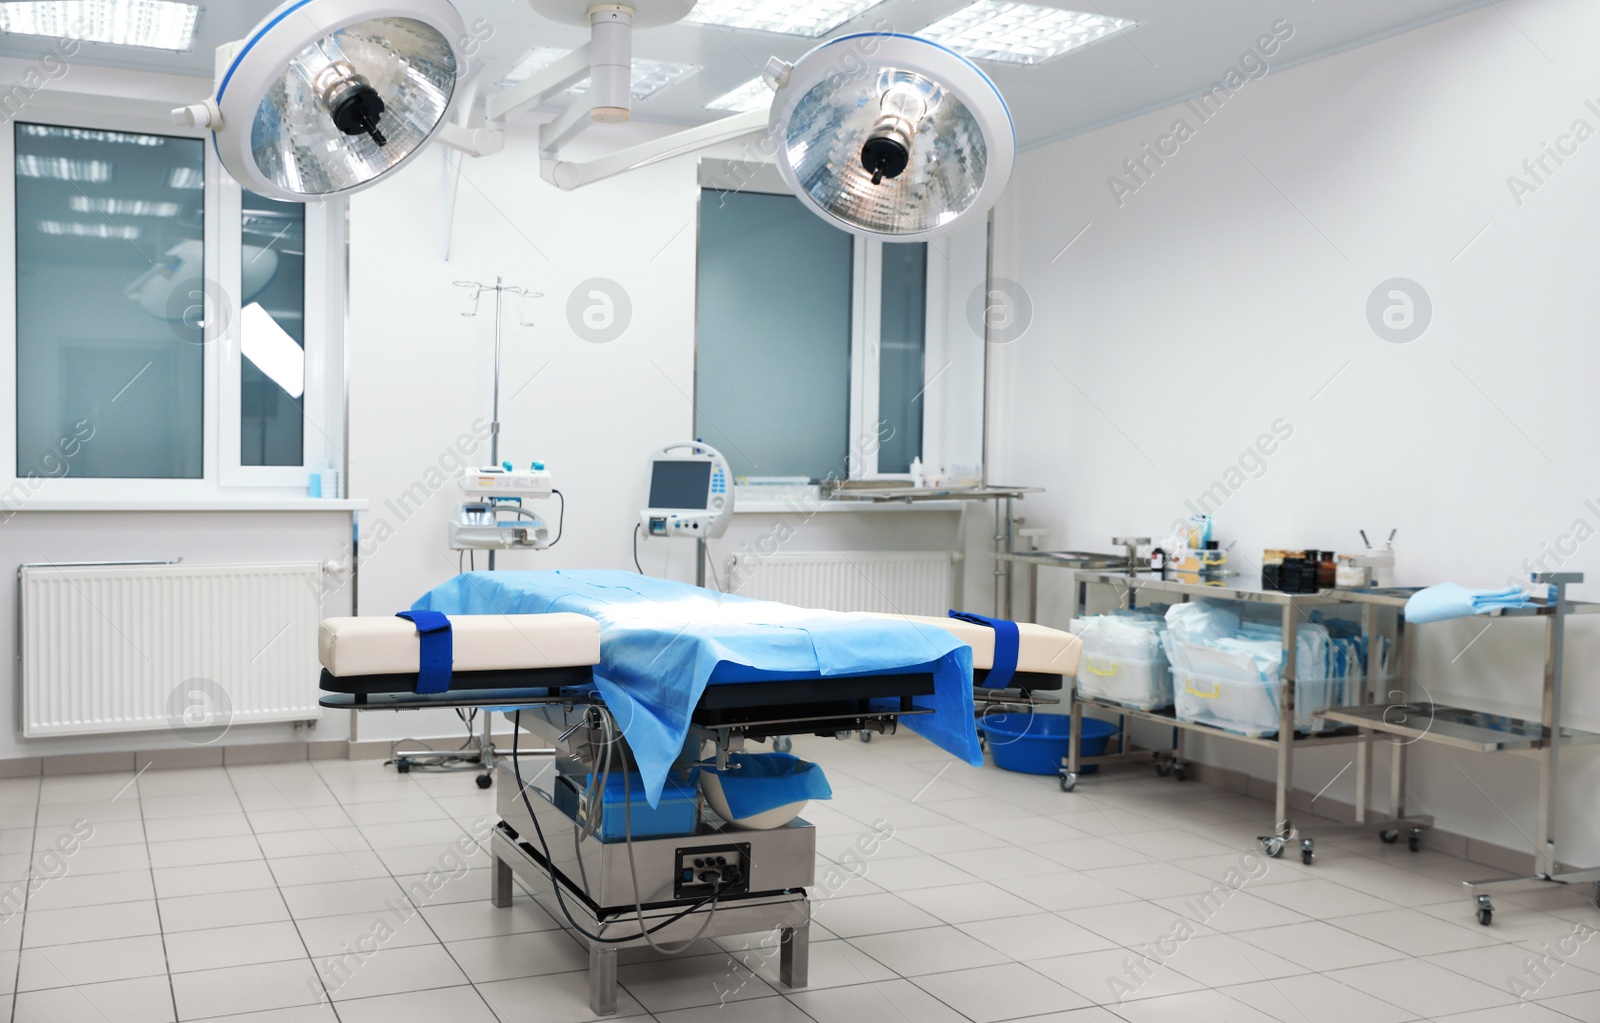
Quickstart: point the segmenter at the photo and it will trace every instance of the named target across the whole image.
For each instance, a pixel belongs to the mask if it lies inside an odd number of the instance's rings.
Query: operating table
[[[742,933],[778,931],[780,980],[791,989],[806,985],[810,908],[805,890],[816,883],[816,831],[802,818],[771,830],[739,830],[697,805],[691,832],[637,838],[629,824],[653,799],[644,791],[618,804],[592,798],[611,773],[660,793],[709,755],[721,767],[748,742],[795,735],[895,730],[901,719],[969,763],[982,761],[971,729],[975,702],[1022,700],[1056,688],[1077,669],[1079,640],[1067,633],[1026,624],[995,674],[996,629],[964,621],[904,616],[834,615],[754,602],[693,643],[726,659],[709,666],[697,655],[674,665],[696,664],[705,684],[670,678],[674,690],[699,688],[670,763],[639,754],[681,733],[660,729],[660,707],[618,689],[618,677],[627,674],[625,630],[639,628],[637,603],[624,618],[560,611],[493,613],[458,594],[449,601],[424,598],[417,606],[451,604],[447,629],[428,618],[335,618],[322,623],[323,706],[359,709],[498,708],[557,755],[525,772],[516,755],[498,764],[498,824],[491,836],[494,905],[510,906],[513,875],[532,891],[554,892],[555,908],[589,945],[591,1009],[598,1015],[615,1012],[617,949]],[[780,619],[766,630],[808,633],[806,649],[828,650],[819,622],[877,639],[863,667],[838,673],[816,664],[802,672],[787,654],[765,667],[736,641],[749,615]],[[670,600],[645,601],[668,619],[650,626],[673,632],[672,616],[704,615],[694,600],[709,599],[725,612],[736,599],[685,586]],[[440,688],[437,637],[430,655],[426,622],[450,635],[446,687]],[[626,841],[601,836],[605,814],[622,812]],[[558,573],[494,573],[498,586],[509,576],[554,576]],[[896,649],[921,650],[932,636],[941,641],[923,653],[893,655]],[[951,700],[952,667],[965,701]],[[685,642],[686,628],[667,645]]]

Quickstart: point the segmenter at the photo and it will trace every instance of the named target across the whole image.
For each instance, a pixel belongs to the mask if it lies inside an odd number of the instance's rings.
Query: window
[[[35,495],[102,504],[119,500],[259,499],[304,496],[309,475],[343,460],[344,203],[337,199],[307,206],[278,202],[246,192],[225,175],[201,133],[173,133],[163,110],[98,112],[93,97],[79,97],[86,109],[64,110],[37,98],[28,108],[35,121],[0,127],[0,163],[12,176],[14,202],[0,205],[14,239],[11,267],[0,272],[0,317],[15,321],[14,351],[0,353],[0,392],[16,395],[16,415],[0,420],[0,447],[12,449],[11,471],[0,470],[0,519]]]
[[[938,378],[929,362],[944,320],[943,274],[931,264],[929,244],[868,242],[835,228],[805,209],[792,195],[707,188],[702,192],[698,254],[696,436],[724,453],[737,476],[798,479],[906,477],[915,458],[930,463],[928,427],[944,392],[929,387]]]
[[[204,191],[188,185],[203,180],[205,149],[198,139],[15,123],[17,476],[194,479],[203,476],[205,338],[200,299],[205,274]]]
[[[241,268],[240,457],[241,466],[304,466],[304,416],[300,405],[305,393],[305,205],[273,201],[247,191],[243,195]]]

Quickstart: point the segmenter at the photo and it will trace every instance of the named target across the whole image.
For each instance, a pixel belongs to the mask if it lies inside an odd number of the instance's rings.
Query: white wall
[[[432,469],[454,465],[453,442],[489,416],[493,376],[493,315],[489,296],[476,319],[463,318],[469,293],[451,286],[457,280],[493,281],[496,276],[544,294],[525,307],[535,326],[522,327],[514,304],[505,312],[500,456],[522,465],[536,458],[548,464],[567,500],[565,536],[552,550],[501,554],[500,569],[632,568],[632,535],[644,489],[647,456],[664,443],[691,437],[693,418],[698,155],[686,156],[565,194],[539,179],[531,127],[514,124],[504,154],[463,164],[449,262],[442,258],[440,223],[444,155],[436,152],[351,201],[351,496],[368,499],[359,583],[361,614],[393,614],[456,573],[457,558],[446,549],[446,525],[460,494],[452,484],[441,486],[416,509],[400,499]],[[947,549],[958,546],[956,513],[918,511],[790,515],[788,550]],[[633,320],[625,333],[605,345],[586,342],[568,325],[567,303],[577,284],[598,277],[612,280],[629,295]],[[462,734],[454,715],[365,715],[356,720],[360,740]],[[649,573],[693,579],[694,542],[653,540],[641,543],[640,562]],[[776,527],[780,515],[738,515],[728,535],[711,546],[718,559],[757,544]],[[592,129],[588,146],[614,147],[664,130],[634,124],[623,129]],[[986,566],[967,566],[968,591],[986,595]],[[471,461],[488,462],[488,444],[464,444]],[[986,534],[985,516],[977,515],[973,535]]]
[[[1382,537],[1397,527],[1398,583],[1496,586],[1559,541],[1567,553],[1558,567],[1591,573],[1579,597],[1600,598],[1600,546],[1562,538],[1583,521],[1585,537],[1600,529],[1594,388],[1593,272],[1600,254],[1600,140],[1587,141],[1518,206],[1506,179],[1580,118],[1600,133],[1600,81],[1589,58],[1600,43],[1600,6],[1578,0],[1503,3],[1247,84],[1206,121],[1179,105],[1025,154],[1000,214],[1002,249],[995,269],[1030,294],[1036,316],[1027,334],[1001,351],[1005,420],[997,475],[1050,488],[1028,511],[1058,527],[1057,545],[1105,550],[1112,535],[1162,531],[1282,418],[1294,432],[1217,510],[1217,530],[1241,572],[1254,573],[1263,547],[1358,548],[1357,528]],[[1531,852],[1536,774],[1530,762],[1415,746],[1414,802],[1448,829]],[[1500,622],[1462,654],[1483,624],[1470,621],[1421,629],[1420,678],[1438,700],[1536,707],[1543,631],[1534,623]],[[1432,326],[1408,345],[1381,340],[1367,324],[1368,293],[1394,276],[1418,281],[1432,298]],[[1582,751],[1567,760],[1562,858],[1600,862],[1600,819],[1591,812],[1600,763]],[[1583,621],[1569,629],[1569,721],[1600,730],[1600,631]],[[1185,118],[1194,135],[1119,206],[1106,179]],[[1316,792],[1349,760],[1333,749],[1301,759],[1296,785]],[[1214,741],[1205,758],[1271,776],[1266,755]],[[1045,580],[1044,621],[1058,624],[1067,610],[1064,576]],[[1350,800],[1352,770],[1328,794]]]

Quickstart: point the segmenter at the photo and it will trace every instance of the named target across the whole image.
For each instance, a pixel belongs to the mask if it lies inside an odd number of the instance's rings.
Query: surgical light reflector
[[[86,195],[79,194],[69,197],[69,209],[79,213],[90,213],[113,216],[138,216],[168,218],[177,216],[181,211],[180,203],[172,202],[163,202],[135,199],[108,198],[92,199]]]
[[[1117,32],[1136,26],[1134,20],[1002,0],[979,0],[922,29],[918,35],[948,47],[967,57],[1028,65],[1037,64]]]
[[[630,94],[634,100],[644,100],[692,72],[699,70],[699,66],[638,58],[632,60],[630,80]],[[541,46],[530,49],[499,82],[502,87],[509,88],[519,84],[565,55],[566,51],[552,47]],[[568,96],[587,92],[588,80],[578,83],[565,91]]]
[[[882,0],[700,0],[683,20],[687,22],[818,38],[879,4]]]
[[[19,154],[16,158],[16,173],[23,177],[53,179],[76,182],[103,183],[110,182],[112,175],[112,163],[100,160],[45,156],[33,154]]]
[[[38,226],[41,232],[48,235],[106,239],[137,240],[141,235],[141,231],[138,227],[100,223],[88,224],[77,222],[41,221]]]
[[[885,33],[846,35],[819,45],[786,71],[772,104],[769,126],[778,143],[777,160],[780,172],[799,198],[826,219],[855,234],[904,241],[924,239],[952,230],[962,218],[983,214],[992,207],[1008,182],[1015,155],[1014,129],[1005,102],[992,82],[973,63],[941,46],[913,36]]]
[[[194,38],[199,9],[197,5],[166,0],[47,0],[43,2],[14,2],[0,3],[0,31],[20,34],[79,39],[84,41],[182,51],[190,48]]]
[[[241,354],[292,398],[298,400],[304,396],[305,361],[303,349],[274,319],[258,302],[245,306],[240,315],[241,337]]]
[[[720,95],[705,105],[706,109],[741,113],[768,108],[773,97],[773,91],[762,78],[757,77]]]
[[[221,51],[226,62],[214,99],[173,112],[178,122],[212,128],[218,153],[229,175],[257,194],[278,200],[302,202],[360,190],[410,161],[442,127],[464,60],[459,50],[466,33],[459,14],[449,0],[285,0],[254,29],[248,39]]]

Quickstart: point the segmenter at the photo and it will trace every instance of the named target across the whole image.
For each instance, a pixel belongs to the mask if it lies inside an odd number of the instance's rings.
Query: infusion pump
[[[471,467],[459,480],[465,499],[448,525],[448,544],[451,551],[540,549],[551,545],[550,531],[545,521],[523,505],[523,500],[549,498],[554,492],[551,475],[543,463],[534,462],[529,469],[516,469],[508,461],[500,466]]]
[[[679,442],[662,448],[651,456],[646,486],[647,502],[640,515],[646,535],[659,537],[686,536],[708,539],[723,536],[730,522],[734,505],[731,471],[725,458],[714,449],[696,442]]]

